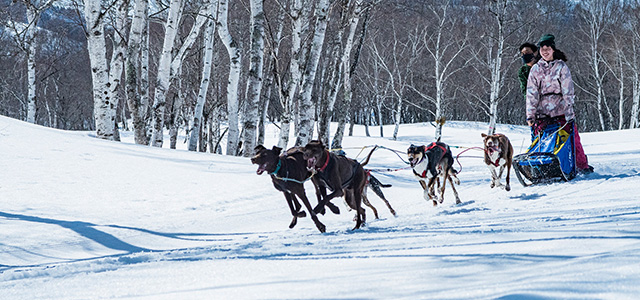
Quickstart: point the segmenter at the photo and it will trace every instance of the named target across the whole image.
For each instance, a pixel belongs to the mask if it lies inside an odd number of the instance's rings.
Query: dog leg
[[[305,193],[304,188],[301,184],[301,189],[296,192],[296,193],[300,199],[301,199],[310,215],[315,224],[319,231],[323,233],[326,232],[326,226],[320,222],[317,216],[314,212],[308,199]]]
[[[432,177],[427,184],[428,189],[428,194],[429,200],[432,200],[433,202],[433,206],[437,206],[438,203],[436,195],[434,190],[436,182],[439,184],[439,180],[438,177]]]
[[[448,178],[455,196],[456,200],[456,204],[460,204],[461,202],[459,198],[459,196],[457,190],[455,188],[453,179],[450,177]],[[459,180],[458,183],[459,185]]]
[[[449,179],[448,172],[443,172],[442,175],[443,179],[442,181],[442,185],[440,189],[440,197],[439,202],[442,203],[443,203],[444,199],[444,195],[447,181],[448,177]]]
[[[371,176],[369,178],[369,185],[373,191],[377,195],[382,199],[389,209],[389,210],[394,217],[396,216],[396,212],[391,205],[384,196],[380,187],[383,186],[375,177]],[[363,197],[368,193],[364,192],[362,193]]]
[[[299,212],[299,204],[295,198],[292,194],[287,192],[283,192],[290,210],[293,217],[293,218],[289,226],[290,230],[296,226]]]
[[[356,224],[353,230],[358,229],[363,225],[366,219],[366,215],[364,210],[361,206],[362,200],[362,191],[355,190],[353,193],[346,193],[348,194],[344,197],[350,196],[354,198],[350,200],[354,202],[355,206],[356,214]]]
[[[507,168],[506,181],[506,185],[505,189],[506,191],[510,191],[510,175],[511,163],[509,162],[507,162]]]
[[[378,213],[376,209],[368,200],[368,198],[366,194],[366,187],[365,190],[362,195],[362,201],[364,204],[372,209],[374,213],[375,219],[379,219]]]
[[[490,187],[493,188],[496,186],[496,182],[497,176],[495,169],[496,168],[492,165],[489,165],[487,166],[490,172],[491,176],[491,182]]]

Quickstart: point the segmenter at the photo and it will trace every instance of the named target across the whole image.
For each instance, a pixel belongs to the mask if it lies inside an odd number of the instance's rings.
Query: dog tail
[[[367,156],[365,160],[361,163],[360,162],[361,166],[363,166],[367,165],[369,161],[371,156],[375,150],[376,150],[378,146],[376,145],[370,152]]]
[[[372,175],[369,175],[369,181],[370,185],[375,186],[383,187],[384,188],[388,188],[392,186],[391,184],[384,184],[382,183],[376,178]]]

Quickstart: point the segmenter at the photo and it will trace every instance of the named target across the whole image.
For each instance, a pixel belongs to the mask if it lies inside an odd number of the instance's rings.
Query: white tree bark
[[[217,23],[218,33],[227,50],[230,61],[230,66],[229,77],[227,87],[227,109],[228,121],[227,144],[226,155],[237,155],[239,138],[238,114],[239,110],[238,90],[241,70],[241,52],[237,43],[232,37],[229,30],[228,21],[228,12],[229,0],[220,0],[219,5],[219,10],[220,14]]]
[[[245,119],[243,127],[244,136],[243,139],[243,156],[248,157],[253,155],[257,140],[257,125],[259,117],[259,110],[258,105],[260,98],[262,88],[264,56],[264,22],[265,24],[263,5],[263,0],[250,0],[251,14],[251,28],[250,65],[248,77],[246,94]]]
[[[435,19],[435,29],[425,28],[422,37],[425,48],[434,63],[433,74],[435,89],[435,97],[429,97],[418,91],[421,96],[435,105],[435,110],[433,114],[436,125],[435,136],[435,140],[440,140],[444,123],[444,109],[447,104],[445,100],[445,88],[451,76],[464,68],[467,64],[451,69],[453,62],[457,60],[461,53],[467,49],[467,38],[461,39],[454,37],[452,31],[458,28],[453,19],[448,12],[450,1],[442,5],[433,7],[431,11]]]
[[[37,19],[39,16],[38,12],[33,7],[28,5],[27,12],[27,19],[28,25],[26,38],[27,40],[27,65],[28,89],[27,112],[27,117],[26,121],[30,123],[35,123],[36,109],[36,71],[35,60],[36,50],[35,35]]]
[[[343,110],[338,121],[338,125],[332,143],[332,148],[341,148],[344,134],[345,126],[349,113],[352,100],[351,74],[351,60],[350,58],[354,43],[354,38],[357,27],[359,23],[360,17],[363,10],[363,0],[355,0],[353,10],[350,14],[349,19],[349,32],[341,58],[341,62],[343,95],[343,104],[342,106]]]
[[[158,71],[158,77],[156,87],[154,103],[154,109],[153,134],[152,138],[153,146],[162,147],[166,100],[167,95],[173,79],[181,72],[181,67],[187,52],[189,51],[200,33],[202,27],[208,18],[208,14],[211,10],[212,1],[204,1],[202,4],[195,21],[189,33],[185,38],[182,45],[174,57],[172,51],[177,29],[180,22],[179,18],[174,22],[172,16],[172,12],[174,8],[173,0],[170,6],[170,11],[166,26],[165,41]],[[171,44],[167,44],[167,34],[172,34],[170,40]],[[176,9],[181,10],[182,6]]]
[[[23,32],[14,25],[15,40],[26,54],[27,68],[27,90],[26,121],[30,123],[36,123],[36,66],[35,62],[36,50],[36,44],[35,40],[37,33],[37,24],[41,13],[52,5],[56,0],[48,0],[44,1],[38,0],[23,0],[26,6],[26,11],[27,25]]]
[[[101,9],[101,0],[86,0],[84,10],[87,29],[87,39],[89,56],[91,65],[93,89],[94,111],[94,117],[97,137],[103,139],[113,140],[114,136],[115,123],[115,106],[110,97],[109,86],[109,74],[106,56],[106,44],[104,34],[104,14]]]
[[[174,42],[177,34],[178,26],[180,22],[182,6],[182,0],[171,0],[169,7],[168,16],[165,25],[165,32],[162,53],[159,61],[157,74],[156,87],[154,98],[153,107],[152,135],[151,142],[154,147],[162,147],[163,141],[163,135],[164,119],[166,99],[166,95],[169,89],[172,57],[172,53],[174,46]]]
[[[313,127],[315,111],[313,105],[311,97],[319,60],[322,50],[328,21],[327,19],[329,4],[329,0],[320,0],[317,5],[316,10],[316,27],[309,54],[309,58],[305,69],[301,94],[299,117],[298,133],[295,145],[300,146],[306,145],[311,139],[313,135]]]
[[[489,123],[488,134],[492,136],[495,132],[495,128],[497,123],[497,110],[501,88],[503,84],[502,61],[504,55],[505,39],[505,19],[508,1],[504,0],[502,1],[497,1],[494,6],[497,29],[497,36],[495,42],[495,54],[489,56],[490,62],[489,62],[491,78],[490,82],[489,115],[490,120]]]
[[[202,125],[202,116],[208,90],[210,83],[211,71],[213,63],[213,59],[216,23],[215,20],[209,20],[207,23],[204,35],[204,42],[205,50],[201,80],[197,101],[193,117],[191,122],[192,126],[190,132],[188,151],[196,151],[198,142],[200,139],[200,128]],[[217,17],[217,5],[213,5],[212,8],[211,15]]]
[[[291,48],[291,56],[289,66],[290,78],[285,87],[280,76],[278,76],[279,94],[281,104],[283,111],[281,118],[280,134],[278,142],[278,147],[286,149],[288,144],[293,113],[293,106],[294,98],[299,88],[302,75],[300,68],[301,63],[302,37],[304,22],[304,16],[302,12],[303,8],[303,0],[292,0],[293,2],[289,15],[292,19]]]
[[[600,40],[607,29],[606,27],[611,18],[611,9],[612,1],[602,0],[591,0],[587,1],[582,1],[581,4],[584,9],[580,15],[585,20],[586,28],[581,29],[587,37],[587,57],[592,73],[591,75],[594,82],[596,101],[601,129],[606,130],[612,127],[613,123],[613,115],[608,105],[606,96],[604,92],[605,76],[605,71],[601,69],[601,64],[604,64],[603,52],[600,45]]]
[[[127,53],[125,62],[126,68],[125,67],[126,78],[125,82],[127,99],[127,104],[133,120],[134,134],[134,139],[136,144],[148,144],[146,132],[146,127],[144,107],[142,103],[142,95],[146,94],[142,84],[142,58],[143,41],[147,41],[144,35],[146,33],[148,4],[148,0],[136,0],[132,18],[127,49]]]

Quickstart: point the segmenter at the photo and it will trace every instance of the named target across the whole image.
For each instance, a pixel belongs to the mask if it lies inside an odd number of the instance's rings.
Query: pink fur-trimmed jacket
[[[564,116],[567,121],[573,120],[575,116],[573,107],[575,98],[574,85],[569,68],[564,61],[558,59],[548,62],[542,59],[533,66],[528,77],[526,96],[526,114],[527,120],[534,120],[538,117],[543,116],[555,117],[560,116]]]

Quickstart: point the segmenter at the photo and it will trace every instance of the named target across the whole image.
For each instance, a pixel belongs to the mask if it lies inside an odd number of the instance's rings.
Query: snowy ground
[[[636,299],[640,293],[640,142],[640,129],[582,134],[583,145],[596,172],[569,182],[523,188],[512,173],[512,191],[490,189],[488,171],[479,158],[482,152],[472,150],[462,154],[459,194],[463,203],[456,206],[449,187],[443,205],[435,207],[423,200],[421,189],[409,170],[376,174],[379,179],[394,186],[383,191],[399,215],[393,218],[381,200],[370,192],[370,200],[382,215],[378,221],[368,209],[368,222],[364,229],[353,231],[353,214],[337,199],[342,214],[319,216],[328,233],[320,234],[309,218],[300,219],[296,228],[288,229],[290,215],[283,196],[273,188],[267,175],[258,176],[249,159],[133,145],[132,137],[123,132],[125,142],[118,143],[94,139],[90,133],[53,130],[0,116],[0,299],[489,299]],[[425,144],[433,140],[433,128],[427,124],[401,125],[398,141],[376,137],[365,137],[363,127],[344,140],[348,155],[355,158],[362,146],[376,144],[404,151],[411,143]],[[447,122],[442,141],[454,146],[473,147],[481,145],[480,133],[486,131],[486,123]],[[502,125],[497,129],[510,137],[517,153],[523,152],[529,141],[526,127]],[[373,156],[370,168],[400,168],[405,166],[393,152],[379,149]],[[265,145],[271,148],[277,137],[272,130]],[[316,202],[311,183],[306,183],[308,194]],[[387,126],[385,134],[390,137],[393,128]],[[466,148],[453,148],[454,156]]]

